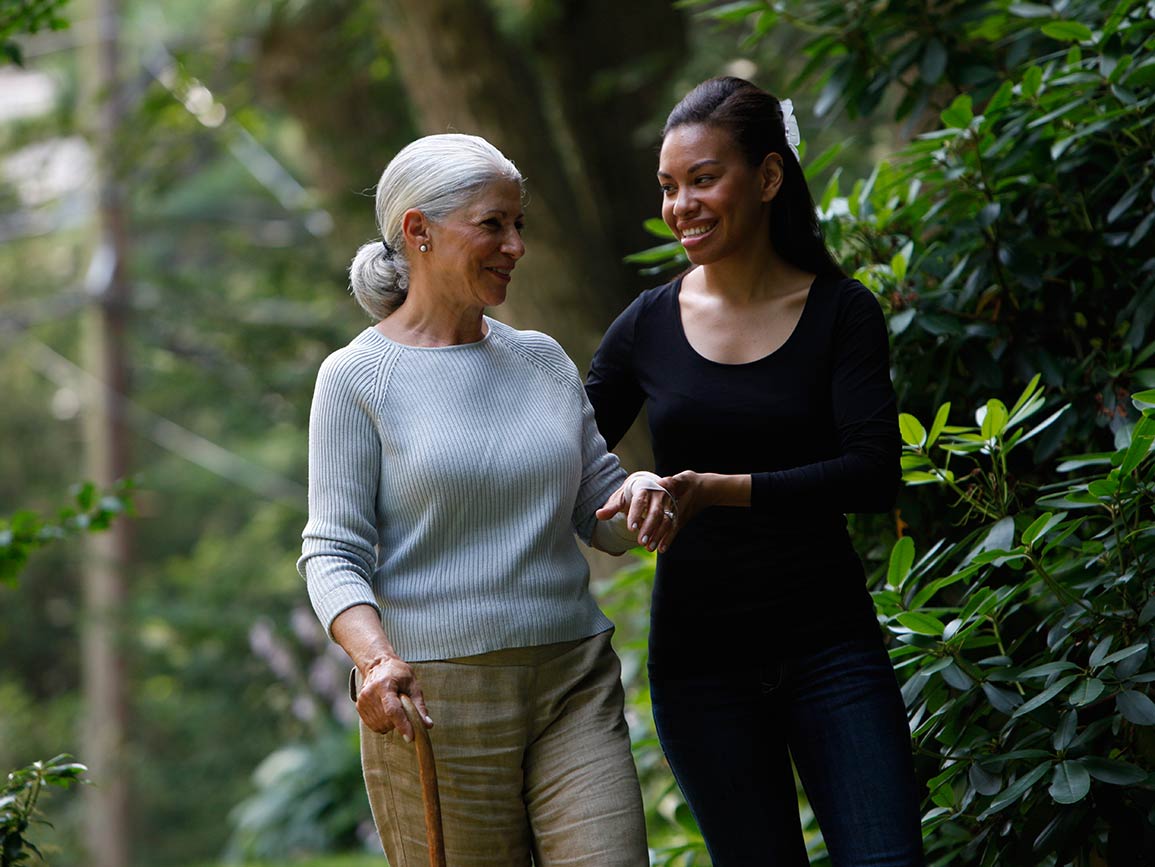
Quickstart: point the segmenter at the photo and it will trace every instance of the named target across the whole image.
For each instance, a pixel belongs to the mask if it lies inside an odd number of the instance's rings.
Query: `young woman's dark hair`
[[[775,251],[794,266],[821,276],[845,276],[828,250],[817,216],[815,206],[800,165],[787,143],[785,127],[779,100],[746,80],[727,76],[706,80],[689,92],[672,110],[663,129],[663,139],[672,129],[689,124],[703,124],[727,130],[751,166],[759,166],[768,153],[775,152],[782,157],[784,173],[781,191],[770,208],[771,242]]]

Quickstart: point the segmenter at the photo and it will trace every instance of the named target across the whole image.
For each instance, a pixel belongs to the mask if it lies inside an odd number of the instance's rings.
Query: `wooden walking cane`
[[[430,867],[447,867],[446,862],[437,776],[432,746],[428,732],[419,713],[408,695],[402,694],[399,699],[414,730],[414,744],[416,749],[421,787]]]

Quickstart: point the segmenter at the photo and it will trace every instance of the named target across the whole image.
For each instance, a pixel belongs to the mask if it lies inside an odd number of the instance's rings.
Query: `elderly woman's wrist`
[[[660,479],[655,473],[648,471],[635,471],[628,476],[623,484],[623,490],[627,500],[631,500],[639,490],[666,490],[659,485]]]

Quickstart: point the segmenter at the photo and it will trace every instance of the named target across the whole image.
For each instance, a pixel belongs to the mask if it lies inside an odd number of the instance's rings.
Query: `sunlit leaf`
[[[909,576],[914,559],[915,551],[913,539],[907,535],[896,542],[892,549],[890,556],[887,581],[891,587],[901,587]]]
[[[968,94],[961,94],[954,99],[949,107],[942,112],[941,118],[944,125],[950,128],[966,128],[974,117],[972,97]]]
[[[898,622],[911,631],[922,635],[941,636],[945,628],[944,624],[936,618],[923,612],[904,612],[895,618]]]
[[[951,405],[949,401],[939,407],[929,432],[926,439],[926,447],[928,448],[934,444],[942,432],[948,419]]]
[[[908,445],[918,447],[923,445],[926,440],[926,431],[922,424],[912,415],[902,412],[899,416],[899,425],[900,433],[904,442]]]
[[[1093,33],[1086,25],[1075,21],[1054,21],[1043,25],[1041,29],[1044,34],[1053,39],[1061,41],[1078,41],[1083,42],[1092,40]]]

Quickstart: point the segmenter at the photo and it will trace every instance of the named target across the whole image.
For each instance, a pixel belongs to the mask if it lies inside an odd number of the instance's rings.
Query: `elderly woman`
[[[299,566],[318,616],[354,661],[365,780],[379,834],[392,867],[416,867],[427,859],[415,754],[402,744],[414,735],[398,697],[407,693],[431,729],[440,781],[447,859],[456,867],[471,865],[647,865],[643,810],[624,721],[619,662],[610,645],[612,626],[588,592],[589,572],[573,534],[614,554],[640,543],[653,550],[672,541],[676,525],[673,501],[649,473],[627,477],[599,434],[576,367],[553,339],[533,331],[518,331],[483,314],[485,308],[502,304],[524,247],[521,236],[523,180],[515,166],[483,138],[452,134],[421,138],[400,151],[381,176],[375,201],[382,240],[361,247],[350,269],[354,297],[377,322],[325,361],[319,372],[310,421],[308,518]]]

